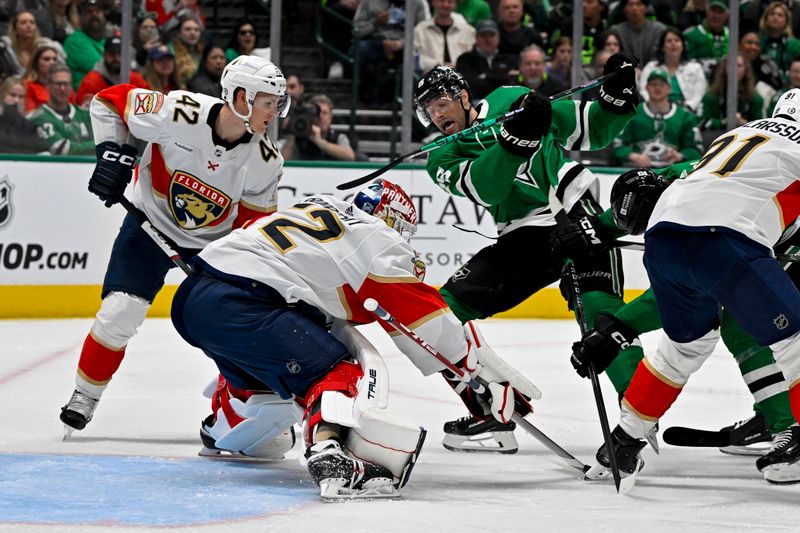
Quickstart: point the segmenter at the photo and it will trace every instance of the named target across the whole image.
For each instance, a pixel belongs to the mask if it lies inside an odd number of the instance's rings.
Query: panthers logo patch
[[[420,281],[424,281],[426,273],[426,265],[419,255],[415,255],[412,259],[412,271],[415,277]]]
[[[220,191],[204,183],[192,175],[177,170],[172,177],[169,189],[169,203],[174,218],[182,228],[188,230],[217,225],[224,219],[229,210],[231,199]]]

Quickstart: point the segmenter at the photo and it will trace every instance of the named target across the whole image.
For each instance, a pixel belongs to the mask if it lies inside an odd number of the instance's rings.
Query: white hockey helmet
[[[280,69],[271,62],[260,57],[248,55],[243,55],[237,57],[224,68],[221,78],[222,94],[222,99],[226,101],[234,113],[245,122],[246,129],[251,133],[249,120],[252,114],[252,107],[256,97],[259,92],[278,96],[278,112],[281,118],[285,117],[288,113],[292,98],[286,94],[286,80]],[[243,115],[237,112],[234,107],[234,95],[237,88],[242,88],[245,92],[245,99],[248,109],[247,115]]]
[[[781,116],[784,118],[798,122],[800,122],[800,89],[795,88],[788,91],[781,96],[775,106],[772,116],[774,118]]]

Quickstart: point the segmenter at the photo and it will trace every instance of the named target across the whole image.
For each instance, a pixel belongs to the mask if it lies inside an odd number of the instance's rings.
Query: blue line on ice
[[[0,454],[0,522],[88,524],[96,523],[132,526],[176,526],[235,520],[282,512],[318,501],[318,488],[303,470],[297,469],[278,468],[268,463],[247,463],[201,459],[177,459],[129,456]]]

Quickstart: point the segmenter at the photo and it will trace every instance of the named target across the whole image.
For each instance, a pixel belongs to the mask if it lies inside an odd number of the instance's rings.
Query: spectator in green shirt
[[[687,29],[684,33],[687,49],[687,58],[698,60],[703,66],[706,74],[709,78],[719,60],[727,55],[729,46],[729,29],[727,25],[729,13],[727,0],[709,0],[704,19],[702,23]]]
[[[106,18],[101,5],[98,0],[83,0],[78,5],[80,28],[75,30],[64,42],[64,51],[67,56],[67,64],[72,72],[73,89],[77,90],[84,76],[93,69],[95,64],[101,59],[104,51]]]

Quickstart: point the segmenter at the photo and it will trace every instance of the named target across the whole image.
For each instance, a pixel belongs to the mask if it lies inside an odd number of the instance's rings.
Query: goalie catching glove
[[[508,120],[502,125],[498,142],[506,151],[518,156],[529,158],[535,153],[539,146],[541,138],[547,133],[551,125],[552,115],[551,104],[549,98],[535,91],[532,91],[519,97],[511,106],[510,110],[523,109],[519,114]]]
[[[96,146],[97,163],[89,182],[89,190],[105,202],[106,207],[110,207],[121,199],[129,182],[131,181],[133,170],[135,166],[135,159],[138,152],[134,146],[127,144],[121,146],[111,141],[106,141]]]
[[[624,114],[633,113],[639,103],[639,97],[636,85],[636,68],[639,63],[635,56],[623,52],[612,55],[604,65],[604,75],[619,71],[622,71],[616,76],[601,84],[598,100],[599,104],[605,109],[616,114]]]
[[[515,403],[519,401],[524,408],[523,416],[531,411],[529,400],[542,398],[538,388],[499,357],[485,342],[476,325],[470,321],[464,325],[468,346],[467,355],[455,365],[465,373],[462,378],[446,368],[442,373],[448,383],[459,395],[471,414],[475,417],[482,420],[492,416],[503,424],[510,421],[515,411]],[[469,387],[470,378],[481,381],[483,385],[482,390],[476,391]]]
[[[619,351],[639,342],[638,335],[634,330],[612,315],[606,314],[600,314],[595,321],[595,329],[586,333],[580,341],[573,344],[570,362],[581,377],[588,377],[588,368],[591,363],[598,374],[604,371],[611,363],[617,355]]]

